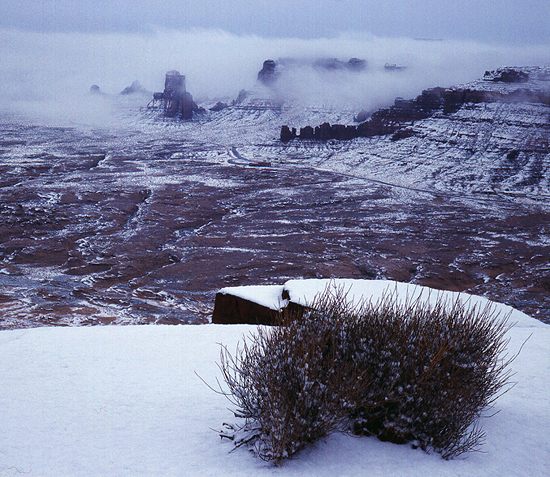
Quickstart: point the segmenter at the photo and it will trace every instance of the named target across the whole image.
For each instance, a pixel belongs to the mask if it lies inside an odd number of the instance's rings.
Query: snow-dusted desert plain
[[[503,83],[479,79],[453,88],[513,96],[514,100],[467,102],[455,112],[434,111],[431,116],[405,124],[408,136],[394,141],[391,134],[340,141],[291,140],[283,143],[279,138],[282,125],[299,128],[327,123],[353,124],[359,109],[336,108],[322,98],[293,96],[282,101],[288,82],[271,91],[259,84],[240,102],[219,111],[211,111],[214,101],[199,104],[206,109],[191,121],[162,118],[162,111],[135,108],[139,101],[146,105],[151,96],[134,99],[121,95],[88,95],[75,104],[72,119],[63,121],[47,108],[0,115],[0,299],[3,311],[0,327],[4,329],[55,324],[184,323],[209,322],[216,290],[227,286],[280,283],[291,278],[382,278],[477,294],[509,305],[550,323],[550,189],[549,116],[550,68],[522,68],[530,78],[526,83]],[[391,82],[395,73],[414,80],[414,71],[393,73],[371,66],[350,84],[357,87],[372,78]],[[343,82],[332,74],[320,75],[329,91],[337,93]],[[524,99],[516,91],[531,91]]]
[[[99,327],[54,327],[0,331],[0,422],[0,476],[33,475],[44,477],[75,476],[243,476],[248,475],[271,476],[346,476],[367,475],[375,477],[398,476],[547,476],[550,472],[550,383],[550,327],[504,305],[494,305],[516,325],[509,332],[508,356],[521,353],[512,363],[514,387],[497,400],[491,416],[480,420],[487,436],[480,452],[470,453],[449,461],[406,445],[384,443],[372,438],[335,434],[305,449],[278,468],[255,457],[244,448],[234,449],[230,442],[220,440],[215,430],[233,419],[230,402],[207,387],[198,376],[213,385],[221,376],[216,364],[219,360],[220,343],[234,350],[238,342],[255,330],[254,326],[238,325]],[[392,282],[362,282],[362,294],[377,298],[385,285],[393,289]],[[307,296],[308,286],[295,281],[290,284],[295,294]]]

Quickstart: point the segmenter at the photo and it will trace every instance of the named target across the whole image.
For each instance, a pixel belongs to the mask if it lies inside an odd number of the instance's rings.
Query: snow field
[[[243,448],[234,451],[231,442],[222,441],[211,428],[218,429],[223,422],[234,422],[228,401],[208,388],[194,372],[213,385],[220,376],[217,366],[221,342],[233,352],[239,340],[257,328],[249,325],[211,325],[43,328],[0,332],[0,423],[0,477],[25,474],[41,476],[242,476],[246,475],[335,476],[369,475],[374,476],[550,476],[550,386],[547,379],[550,371],[550,327],[520,313],[517,325],[510,332],[509,355],[516,353],[527,339],[520,354],[512,365],[517,385],[497,400],[495,416],[481,421],[488,437],[481,453],[472,453],[451,461],[404,446],[381,442],[374,438],[358,438],[342,435],[333,435],[298,454],[279,468],[255,458]]]

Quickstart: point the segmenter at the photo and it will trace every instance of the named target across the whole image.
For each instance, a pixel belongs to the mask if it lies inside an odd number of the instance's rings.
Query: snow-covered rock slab
[[[221,289],[216,295],[214,309],[212,317],[212,322],[218,324],[273,324],[277,322],[277,318],[282,309],[287,305],[287,301],[282,298],[283,290],[283,286],[243,286],[241,287],[229,287]]]
[[[523,313],[508,306],[494,303],[483,297],[456,292],[431,289],[427,287],[388,280],[326,279],[305,279],[301,280],[289,280],[284,285],[228,287],[217,293],[212,322],[219,324],[275,324],[278,314],[290,306],[306,307],[312,304],[319,295],[325,292],[343,295],[350,304],[359,306],[364,302],[374,303],[388,297],[399,303],[419,301],[433,304],[440,299],[450,305],[458,301],[468,307],[475,307],[483,309],[488,306],[499,309],[504,315],[509,315],[512,322],[529,322],[533,320]]]
[[[284,286],[272,285],[261,285],[257,286],[226,287],[220,290],[220,294],[235,296],[252,302],[275,311],[280,311],[287,303],[282,297]]]

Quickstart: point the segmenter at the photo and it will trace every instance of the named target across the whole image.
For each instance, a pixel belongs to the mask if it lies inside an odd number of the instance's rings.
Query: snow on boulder
[[[475,306],[482,309],[493,304],[488,299],[460,292],[438,290],[423,286],[386,280],[326,279],[294,279],[288,281],[283,285],[275,285],[231,287],[221,289],[216,296],[212,322],[218,324],[261,324],[272,325],[277,324],[280,316],[288,310],[296,311],[311,305],[317,296],[327,291],[331,293],[344,295],[349,303],[358,306],[365,302],[375,303],[388,297],[399,303],[427,302],[434,304],[441,300],[451,305],[458,300],[466,306]],[[523,313],[508,306],[499,304],[500,313],[509,314],[511,322],[526,323],[533,320]]]
[[[270,286],[265,285],[263,286],[253,286],[231,287],[223,288],[216,294],[215,303],[212,319],[212,323],[221,324],[275,324],[280,313],[288,304],[288,300],[283,300],[283,286],[274,285]]]

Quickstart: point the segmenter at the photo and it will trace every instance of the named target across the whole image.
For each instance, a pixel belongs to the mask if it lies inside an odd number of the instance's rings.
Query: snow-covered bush
[[[236,416],[245,419],[245,424],[237,430],[235,426],[227,426],[221,436],[233,438],[236,444],[249,443],[259,457],[279,463],[306,445],[314,442],[331,432],[341,430],[348,424],[350,414],[363,394],[364,385],[361,373],[356,367],[351,357],[342,352],[348,340],[346,322],[354,315],[348,314],[347,304],[332,299],[322,303],[318,299],[316,307],[298,320],[290,319],[277,328],[259,328],[233,357],[226,348],[222,348],[220,368],[230,392],[228,396],[237,407]]]
[[[499,318],[490,307],[480,309],[458,300],[451,302],[438,297],[432,305],[428,300],[419,299],[399,303],[389,295],[378,303],[365,305],[351,325],[355,351],[354,360],[356,366],[369,376],[369,383],[361,402],[351,414],[354,434],[373,434],[384,440],[400,443],[410,442],[428,451],[434,450],[449,458],[476,448],[485,436],[478,424],[482,411],[489,407],[509,380],[508,362],[502,357],[506,344],[505,334],[508,329],[506,318]]]
[[[351,431],[357,434],[375,435],[381,439],[399,443],[411,443],[428,451],[434,450],[449,458],[477,447],[483,437],[478,421],[482,411],[490,405],[508,381],[507,363],[501,356],[505,346],[506,319],[501,319],[488,308],[480,309],[457,301],[450,303],[440,298],[433,304],[421,299],[400,301],[390,294],[378,302],[352,306],[342,289],[332,293],[328,289],[301,314],[288,316],[280,327],[260,328],[232,355],[226,348],[222,349],[220,368],[229,390],[227,394],[236,407],[235,415],[245,420],[242,426],[227,425],[221,436],[233,439],[236,445],[248,444],[261,458],[279,463],[303,447],[335,431]]]

